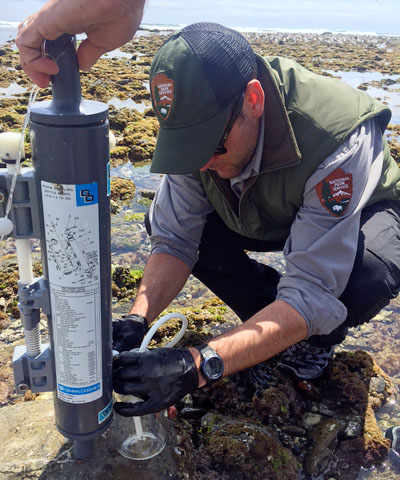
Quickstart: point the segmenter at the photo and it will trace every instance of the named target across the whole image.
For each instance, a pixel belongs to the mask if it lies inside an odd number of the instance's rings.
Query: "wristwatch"
[[[208,344],[204,344],[194,347],[200,352],[201,358],[200,371],[205,379],[207,384],[213,383],[221,378],[223,374],[224,370],[223,360],[221,358]]]

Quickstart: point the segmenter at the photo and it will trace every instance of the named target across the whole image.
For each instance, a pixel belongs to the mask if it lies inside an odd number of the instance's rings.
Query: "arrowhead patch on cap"
[[[345,173],[343,169],[337,169],[318,184],[315,188],[321,203],[332,215],[339,217],[343,215],[349,204],[353,193],[353,185],[352,174]]]
[[[162,119],[166,120],[169,116],[174,98],[174,80],[169,78],[164,74],[158,74],[151,80],[151,86],[154,105],[159,115]]]

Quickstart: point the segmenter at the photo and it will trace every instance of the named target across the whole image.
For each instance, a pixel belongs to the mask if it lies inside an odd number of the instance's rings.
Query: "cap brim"
[[[231,105],[229,105],[213,117],[201,123],[187,127],[179,128],[166,128],[160,127],[155,150],[150,170],[153,173],[176,174],[188,174],[197,171],[207,163],[212,156],[221,139],[231,111]]]

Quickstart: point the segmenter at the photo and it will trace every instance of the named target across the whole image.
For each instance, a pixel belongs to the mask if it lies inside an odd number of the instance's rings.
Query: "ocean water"
[[[18,26],[19,22],[13,22],[1,21],[0,19],[0,45],[4,44],[6,41],[10,40],[14,40],[17,33]]]
[[[400,36],[400,33],[381,33],[375,30],[365,31],[354,29],[349,30],[320,28],[282,28],[245,26],[238,24],[227,25],[241,32],[264,33],[286,32],[289,33],[310,33],[316,35],[326,33],[334,33],[365,35],[387,35]],[[142,23],[141,28],[136,34],[136,36],[146,35],[150,31],[157,31],[165,34],[183,27],[185,24],[181,23],[171,24]],[[10,40],[14,40],[17,34],[18,26],[20,22],[0,20],[0,45],[1,45]],[[399,10],[399,17],[400,15],[400,8]]]
[[[276,30],[304,30],[340,32],[346,31],[376,32],[380,34],[400,34],[400,0],[329,0],[314,0],[302,2],[298,0],[267,0],[252,0],[245,2],[238,0],[147,0],[142,21],[146,24],[169,25],[189,24],[200,21],[215,22],[228,26],[249,29],[256,29],[260,27],[271,31]],[[40,9],[46,0],[1,0],[0,20],[18,22]]]

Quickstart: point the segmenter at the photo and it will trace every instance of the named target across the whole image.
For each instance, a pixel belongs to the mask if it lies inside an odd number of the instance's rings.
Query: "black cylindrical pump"
[[[74,36],[64,35],[54,41],[47,42],[48,54],[59,64],[59,73],[52,78],[53,100],[34,104],[31,110],[30,130],[33,160],[41,208],[41,241],[44,276],[50,292],[51,314],[48,319],[51,339],[51,350],[56,372],[54,396],[57,429],[65,436],[75,441],[75,457],[90,457],[90,442],[108,428],[112,412],[111,298],[109,139],[108,108],[104,103],[82,100]]]

